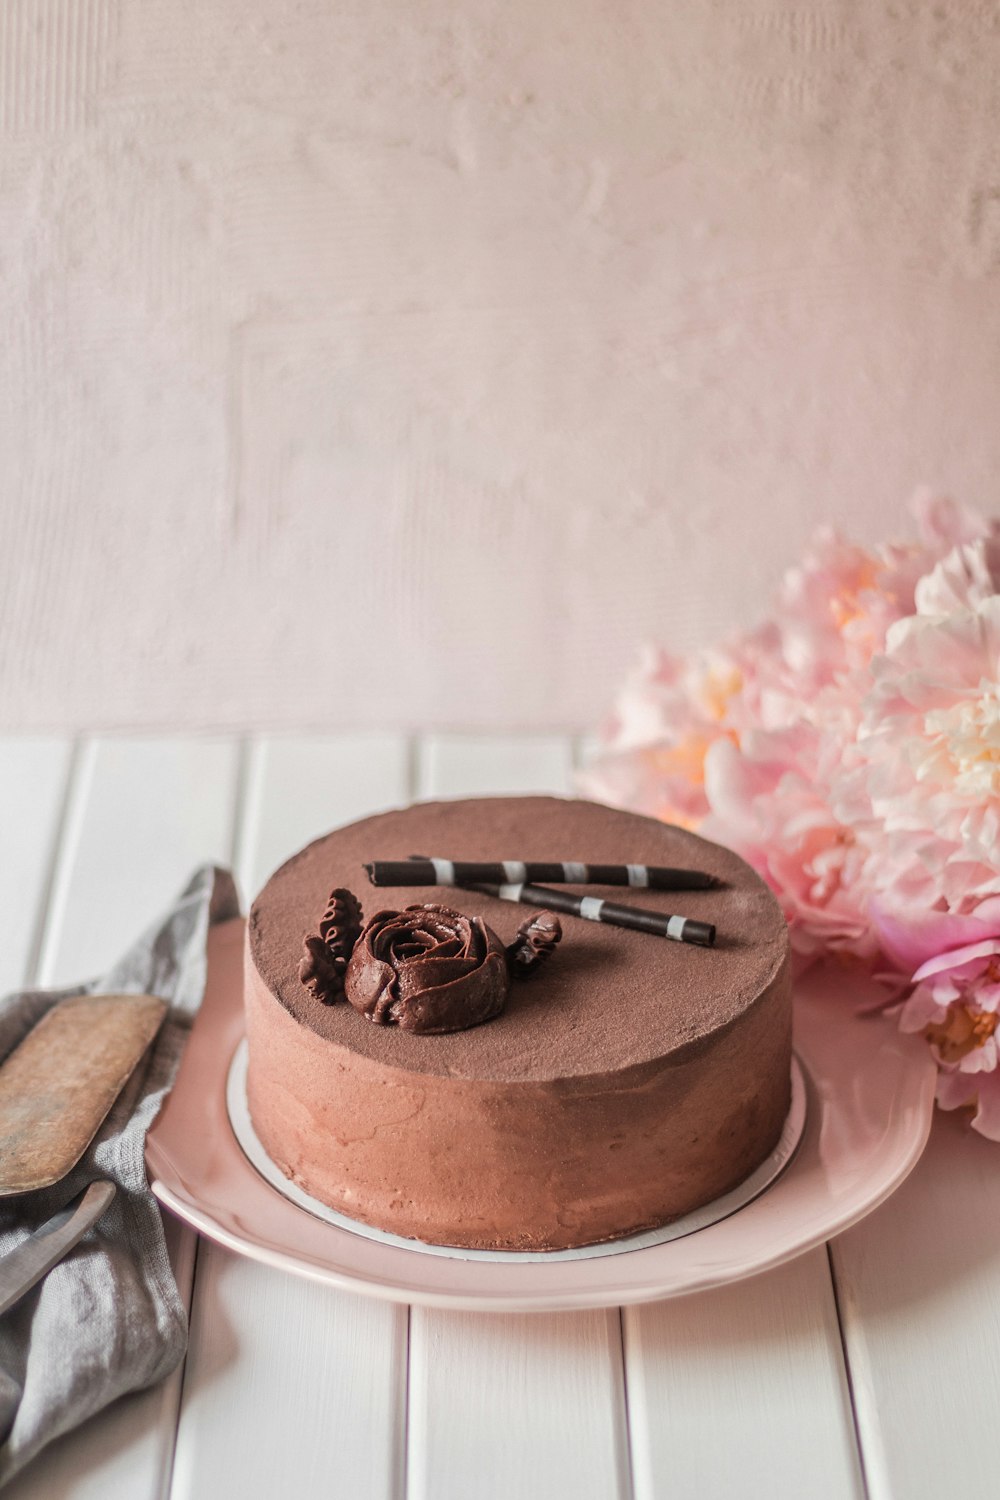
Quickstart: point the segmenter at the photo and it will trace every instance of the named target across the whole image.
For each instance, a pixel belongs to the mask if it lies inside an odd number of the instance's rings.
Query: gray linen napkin
[[[168,913],[148,930],[102,979],[76,988],[15,994],[0,1002],[0,1058],[5,1057],[47,1010],[67,996],[90,992],[149,992],[172,1002],[157,1038],[78,1166],[53,1188],[0,1201],[0,1255],[10,1250],[96,1178],[116,1182],[119,1193],[100,1220],[65,1258],[0,1321],[0,1486],[51,1440],[79,1424],[123,1394],[157,1383],[178,1365],[186,1349],[187,1320],[168,1259],[159,1207],[149,1190],[144,1163],[144,1138],[173,1082],[189,1030],[204,993],[208,926],[240,914],[237,892],[229,872],[209,865],[200,867]]]

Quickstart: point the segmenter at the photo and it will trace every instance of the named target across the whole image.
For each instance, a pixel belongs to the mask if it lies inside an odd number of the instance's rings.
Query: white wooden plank
[[[602,743],[599,736],[595,732],[578,736],[574,743],[574,762],[577,769],[582,771],[588,769],[599,756],[602,750]]]
[[[510,1496],[545,1497],[553,1500],[611,1500],[628,1495],[628,1449],[625,1427],[618,1310],[552,1316],[449,1313],[413,1308],[411,1334],[408,1495],[413,1500],[510,1500]]]
[[[51,918],[43,946],[39,972],[44,984],[68,983],[95,974],[115,960],[120,950],[174,897],[197,864],[210,859],[230,863],[238,751],[236,741],[209,739],[114,739],[89,742],[85,748],[75,793],[70,802],[64,849],[54,885]]]
[[[3,927],[4,939],[0,949],[0,995],[31,981],[36,962],[65,796],[72,746],[67,738],[45,738],[0,739],[0,911],[4,913]]]
[[[999,1489],[994,1430],[997,1392],[1000,1382],[1000,1147],[974,1133],[960,1116],[938,1114],[926,1152],[911,1176],[884,1206],[831,1244],[871,1500],[934,1500],[953,1495],[968,1500],[993,1500]]]
[[[207,1241],[201,1242],[171,1496],[176,1500],[217,1500],[220,1495],[240,1494],[242,1500],[269,1500],[277,1494],[294,1494],[297,1500],[325,1500],[332,1494],[352,1495],[357,1500],[388,1500],[399,1493],[404,1442],[407,1327],[407,1310],[334,1291],[246,1261]],[[318,741],[268,740],[251,757],[240,863],[248,890],[255,890],[276,860],[333,824],[408,799],[406,741],[381,737]]]
[[[184,1500],[219,1500],[219,1496],[238,1495],[243,1500],[267,1500],[287,1494],[298,1500],[324,1500],[339,1494],[358,1500],[388,1500],[399,1493],[403,1447],[406,1371],[406,1309],[348,1294],[266,1268],[204,1241],[200,1242],[191,1334],[171,1494]]]
[[[310,840],[332,828],[406,802],[410,795],[410,747],[404,736],[385,734],[357,734],[332,737],[272,737],[255,742],[250,751],[248,774],[247,819],[241,834],[239,876],[245,892],[251,896],[278,864]]]
[[[200,740],[122,740],[91,742],[77,768],[57,865],[40,969],[45,983],[73,980],[104,967],[172,896],[199,861],[230,858],[238,758],[236,742]],[[160,1500],[170,1468],[181,1382],[180,1369],[156,1388],[122,1400],[43,1452],[4,1493],[19,1500]],[[182,1297],[190,1299],[195,1235],[167,1218],[168,1240]]]
[[[408,1488],[414,1500],[517,1494],[609,1498],[627,1492],[627,1455],[618,1312],[502,1317],[414,1309],[411,1328]],[[565,794],[571,787],[573,748],[570,738],[451,736],[428,740],[419,759],[423,794],[433,796],[539,791]]]
[[[700,1295],[624,1310],[626,1375],[635,1500],[655,1500],[659,1496],[740,1497],[744,1500],[853,1500],[863,1494],[837,1320],[825,1248],[760,1277]]]
[[[451,797],[519,793],[557,792],[566,795],[571,789],[574,754],[572,739],[568,736],[518,735],[450,735],[431,735],[418,747],[418,795],[422,797]]]

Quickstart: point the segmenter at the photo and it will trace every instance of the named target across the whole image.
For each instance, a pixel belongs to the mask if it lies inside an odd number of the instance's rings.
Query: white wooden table
[[[184,1369],[155,1390],[128,1398],[43,1454],[7,1491],[12,1500],[270,1500],[274,1497],[365,1500],[601,1500],[754,1497],[993,1500],[1000,1491],[996,1407],[1000,1374],[1000,1149],[940,1115],[927,1154],[905,1186],[869,1219],[828,1246],[767,1275],[719,1291],[631,1310],[536,1316],[494,1316],[397,1309],[266,1270],[168,1223],[178,1279],[191,1311],[190,1349]],[[71,981],[102,969],[175,893],[194,865],[210,857],[233,865],[246,898],[284,855],[329,826],[417,796],[568,789],[577,746],[561,738],[371,737],[336,738],[0,740],[0,989]]]

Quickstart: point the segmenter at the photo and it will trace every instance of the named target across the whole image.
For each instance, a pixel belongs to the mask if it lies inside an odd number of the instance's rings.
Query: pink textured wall
[[[637,638],[651,634],[683,646],[752,616],[813,523],[829,517],[870,537],[903,523],[909,491],[924,481],[992,510],[1000,497],[1000,13],[994,4],[849,1],[633,1],[442,0],[6,0],[0,10],[0,455],[0,721],[4,724],[582,724],[601,713]]]

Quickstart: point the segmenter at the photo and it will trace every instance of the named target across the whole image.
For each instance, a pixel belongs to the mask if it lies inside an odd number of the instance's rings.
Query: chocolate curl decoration
[[[363,926],[363,916],[361,904],[353,892],[345,888],[337,888],[332,891],[326,908],[319,924],[319,935],[335,957],[343,957],[345,968]]]
[[[361,905],[353,892],[345,888],[337,888],[332,891],[320,921],[318,933],[308,934],[304,940],[305,954],[299,965],[299,979],[312,995],[325,1004],[333,1004],[343,996],[346,969],[361,931],[363,920]]]
[[[562,937],[561,923],[556,915],[548,911],[541,911],[524,921],[518,929],[515,939],[506,949],[507,962],[512,977],[516,979],[526,979],[534,973],[552,953]]]

